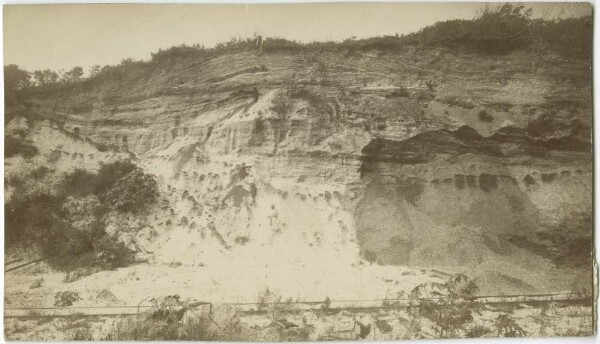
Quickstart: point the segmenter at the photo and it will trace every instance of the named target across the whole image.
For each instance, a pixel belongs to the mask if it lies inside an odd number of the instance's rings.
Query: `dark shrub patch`
[[[34,156],[39,154],[38,149],[34,146],[30,144],[25,142],[21,139],[10,135],[5,135],[5,145],[4,150],[5,154],[5,158],[13,157],[17,155],[21,155],[25,158],[30,158]]]
[[[29,177],[36,179],[41,179],[45,177],[51,170],[48,168],[44,166],[41,166],[36,168],[29,173]]]
[[[98,173],[95,190],[95,194],[100,194],[105,192],[109,190],[114,184],[118,180],[133,171],[137,168],[134,164],[127,160],[128,161],[118,161],[113,163],[107,164],[103,164],[100,169]]]
[[[14,196],[5,205],[5,237],[7,246],[20,242],[27,244],[46,240],[49,233],[64,225],[59,216],[63,199],[64,198],[46,194],[28,196],[16,189]]]
[[[37,189],[29,190],[25,182],[17,183],[12,197],[5,205],[6,220],[5,227],[5,235],[7,246],[18,244],[37,247],[50,266],[60,271],[88,271],[87,274],[103,269],[112,269],[130,264],[135,254],[123,244],[105,233],[104,215],[109,208],[119,212],[138,212],[154,201],[158,193],[157,186],[153,176],[145,173],[131,162],[124,161],[103,165],[97,175],[83,170],[78,170],[66,175],[60,183],[41,191]],[[23,178],[38,181],[51,171],[41,167]]]
[[[116,210],[126,212],[136,212],[144,209],[147,204],[154,203],[158,195],[158,190],[156,182],[152,175],[143,173],[140,169],[131,172],[126,176],[116,181],[112,187],[104,194],[100,196],[100,199],[105,202],[111,207]]]
[[[132,251],[121,242],[117,242],[114,238],[105,235],[99,239],[95,246],[95,252],[97,261],[94,263],[105,269],[114,269],[132,264],[134,256]]]
[[[68,223],[63,222],[61,226],[56,226],[50,229],[45,236],[44,240],[38,242],[42,253],[49,265],[61,271],[69,271],[81,266],[82,264],[87,267],[93,263],[94,248],[93,237],[73,228]]]
[[[76,169],[75,171],[67,175],[63,181],[61,187],[63,191],[70,195],[79,196],[84,196],[89,195],[95,193],[96,189],[96,185],[98,181],[97,175],[82,169]]]

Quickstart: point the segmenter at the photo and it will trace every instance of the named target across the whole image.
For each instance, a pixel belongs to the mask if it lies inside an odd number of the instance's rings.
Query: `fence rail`
[[[75,315],[82,316],[117,316],[138,315],[153,307],[153,305],[141,303],[138,305],[102,306],[37,307],[4,307],[4,318],[66,317]],[[540,302],[546,303],[558,301],[571,302],[592,301],[591,296],[578,293],[548,293],[544,294],[514,295],[488,295],[474,297],[474,303],[486,305],[493,304],[512,304],[517,303]],[[292,301],[288,302],[258,302],[202,303],[192,308],[203,313],[211,313],[214,307],[234,307],[240,313],[256,312],[260,306],[263,308],[270,305],[291,306],[290,309],[299,311],[321,310],[326,301]],[[328,300],[330,310],[361,309],[388,309],[409,306],[410,299],[406,298],[394,299],[347,300]],[[442,296],[437,298],[423,298],[420,300],[436,300],[443,299]]]

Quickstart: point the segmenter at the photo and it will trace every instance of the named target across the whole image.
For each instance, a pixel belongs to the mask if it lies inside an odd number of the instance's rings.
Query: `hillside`
[[[19,155],[5,159],[6,201],[11,197],[10,179],[44,165],[57,175],[79,168],[97,172],[100,164],[127,158],[157,179],[159,198],[145,213],[109,213],[105,220],[106,232],[133,250],[145,264],[92,274],[68,285],[70,289],[87,290],[88,286],[109,287],[121,299],[133,303],[139,289],[149,294],[173,292],[247,302],[267,286],[287,296],[304,299],[384,298],[423,282],[441,279],[432,269],[465,272],[478,282],[482,294],[569,290],[589,283],[592,246],[591,61],[550,52],[542,57],[525,48],[502,54],[483,53],[461,45],[402,45],[392,50],[373,48],[351,50],[319,48],[258,51],[255,47],[215,53],[162,54],[148,62],[126,61],[84,81],[67,86],[33,90],[25,103],[6,108],[6,132],[37,148],[40,154],[30,159]],[[248,286],[243,295],[233,286],[243,280]],[[6,287],[9,296],[23,287],[17,283]],[[47,288],[62,288],[59,276]]]

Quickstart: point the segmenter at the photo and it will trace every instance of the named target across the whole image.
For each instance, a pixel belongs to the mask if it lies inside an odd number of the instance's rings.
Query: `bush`
[[[63,222],[60,227],[55,226],[48,231],[43,240],[38,241],[37,245],[39,246],[42,254],[46,259],[46,262],[52,267],[60,271],[70,271],[82,267],[91,267],[95,265],[96,261],[94,256],[95,248],[94,243],[103,233],[99,233],[94,236],[78,230],[74,228],[67,222]]]
[[[61,307],[70,306],[75,302],[79,300],[81,300],[81,298],[77,292],[71,291],[60,291],[62,292],[57,292],[55,295],[55,301],[54,305],[58,307]]]
[[[128,319],[117,323],[115,330],[108,334],[104,340],[118,341],[129,340],[160,340],[164,341],[181,340],[231,340],[235,338],[223,338],[227,329],[226,326],[221,327],[219,333],[213,330],[215,326],[210,326],[206,318],[192,319],[195,321],[182,321],[189,306],[186,302],[180,300],[179,295],[171,295],[164,297],[152,299],[153,305],[151,309],[145,314],[141,320]]]
[[[80,196],[86,196],[95,193],[97,188],[98,179],[97,175],[82,169],[76,169],[75,171],[65,176],[61,186],[62,191],[69,195]]]
[[[101,199],[109,205],[112,209],[124,212],[137,212],[145,208],[147,205],[155,202],[158,195],[158,187],[153,175],[143,173],[140,169],[136,169],[124,177],[116,181],[115,183],[105,194],[101,195]]]
[[[436,335],[440,338],[455,337],[460,335],[460,332],[466,332],[465,325],[473,320],[474,308],[474,296],[478,289],[475,283],[463,274],[458,274],[453,276],[444,284],[434,282],[421,284],[413,289],[410,296],[410,302],[417,310],[419,315],[423,316],[433,322]]]
[[[501,54],[508,53],[516,49],[525,48],[543,55],[550,51],[555,51],[564,56],[574,58],[589,59],[592,51],[592,17],[570,18],[550,21],[539,19],[532,19],[532,10],[521,4],[504,3],[485,8],[474,20],[452,20],[436,23],[426,27],[417,32],[398,38],[397,46],[421,44],[462,44],[484,53]]]
[[[45,193],[32,195],[28,195],[21,190],[25,186],[21,186],[16,189],[12,198],[5,205],[5,239],[8,246],[18,243],[29,244],[45,241],[49,234],[58,228],[62,228],[64,224],[59,215],[63,198]]]
[[[10,135],[5,135],[5,145],[4,149],[5,153],[5,158],[10,158],[19,155],[23,156],[25,158],[30,158],[34,156],[39,154],[39,150],[34,146],[30,144],[23,141],[23,139],[15,137]]]
[[[105,269],[115,269],[120,267],[124,267],[132,263],[134,259],[134,253],[122,243],[111,237],[103,236],[95,246],[95,251],[97,260],[96,264]]]
[[[498,316],[494,323],[496,330],[496,335],[503,337],[522,337],[527,335],[527,332],[519,326],[513,318],[507,313]]]
[[[529,43],[528,35],[524,35],[531,25],[532,8],[526,9],[524,5],[519,5],[506,3],[495,7],[486,7],[479,17],[473,21],[473,23],[469,38],[471,43],[475,45],[479,50],[490,53],[505,53]]]
[[[123,161],[118,161],[111,163],[107,164],[103,164],[100,168],[98,172],[97,179],[95,182],[95,194],[99,195],[109,190],[114,184],[118,180],[124,177],[130,173],[138,168],[137,166],[128,160]]]
[[[115,239],[107,236],[105,231],[104,214],[109,210],[133,212],[142,210],[149,202],[153,202],[158,195],[157,186],[153,176],[143,173],[141,169],[130,162],[126,161],[103,165],[97,175],[83,170],[78,170],[66,175],[58,185],[42,188],[31,188],[25,180],[30,179],[38,183],[40,178],[48,175],[49,169],[35,170],[13,185],[15,189],[12,197],[5,205],[6,222],[5,227],[5,238],[8,246],[20,244],[37,246],[50,266],[60,271],[74,271],[78,269],[87,269],[90,273],[102,269],[112,269],[128,265],[133,262],[134,252]]]
[[[466,336],[468,338],[481,338],[492,333],[492,331],[486,326],[482,324],[476,324],[468,329]]]

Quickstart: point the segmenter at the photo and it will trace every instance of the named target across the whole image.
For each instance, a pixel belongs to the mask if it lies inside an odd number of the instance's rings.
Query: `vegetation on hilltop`
[[[553,52],[565,57],[590,60],[592,44],[592,16],[553,20],[533,19],[531,9],[527,9],[524,5],[507,3],[502,5],[486,8],[473,20],[452,20],[439,22],[407,35],[382,36],[363,39],[350,38],[341,42],[317,42],[303,43],[275,37],[267,37],[262,42],[262,53],[267,54],[281,52],[335,51],[349,55],[353,53],[376,50],[382,53],[393,52],[408,46],[422,46],[443,45],[466,49],[482,54],[505,54],[515,50],[527,50],[537,56],[543,56]],[[90,86],[106,80],[123,80],[131,70],[138,69],[144,72],[181,60],[196,59],[207,59],[221,54],[258,50],[254,39],[243,39],[233,38],[229,41],[217,44],[214,48],[208,48],[198,45],[189,46],[183,45],[174,47],[151,54],[151,60],[146,62],[126,58],[117,66],[91,66],[88,77],[84,79],[82,67],[77,67],[65,72],[56,72],[48,70],[29,72],[21,69],[16,65],[5,66],[5,100],[7,105],[15,105],[32,93],[41,93],[52,92],[81,83],[85,86]]]

